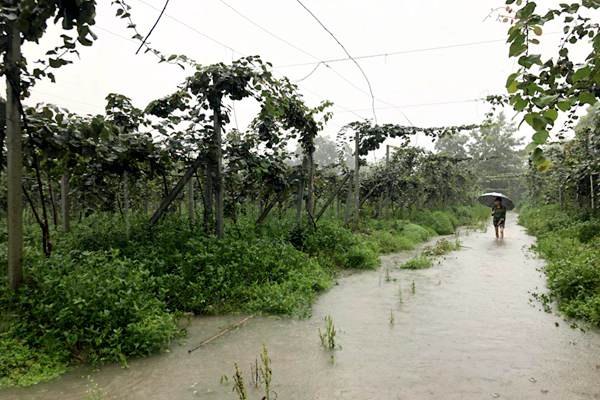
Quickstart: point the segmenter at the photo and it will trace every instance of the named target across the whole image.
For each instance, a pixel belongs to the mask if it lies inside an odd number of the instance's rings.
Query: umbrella
[[[478,201],[482,204],[488,207],[493,207],[495,202],[496,198],[500,198],[502,201],[502,205],[508,210],[514,209],[514,202],[509,198],[503,194],[495,192],[490,192],[492,193],[487,193],[483,194],[478,197]]]

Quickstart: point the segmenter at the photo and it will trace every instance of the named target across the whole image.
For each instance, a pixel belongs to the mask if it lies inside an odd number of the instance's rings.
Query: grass
[[[432,259],[426,256],[421,255],[411,259],[403,264],[399,267],[403,269],[413,270],[426,269],[432,267],[433,263]]]
[[[457,210],[411,212],[399,218],[382,220],[364,219],[360,231],[349,230],[339,220],[323,219],[316,230],[310,227],[296,228],[293,217],[274,218],[257,228],[252,218],[241,217],[222,240],[203,234],[201,226],[191,226],[183,216],[170,215],[151,231],[146,224],[146,216],[132,216],[129,232],[120,216],[115,214],[95,214],[74,225],[71,233],[54,235],[54,253],[48,260],[39,252],[37,227],[26,225],[26,284],[16,293],[8,291],[5,280],[0,281],[0,386],[26,386],[57,377],[73,364],[84,362],[92,364],[119,362],[125,365],[128,358],[139,357],[158,352],[183,333],[177,324],[181,314],[209,315],[240,312],[304,317],[310,315],[312,303],[319,294],[331,286],[337,272],[342,269],[374,269],[380,266],[380,254],[413,249],[442,230],[439,225],[455,224],[477,216],[476,206]],[[333,324],[325,334],[327,344],[336,337]],[[0,240],[6,241],[6,230],[0,226]],[[6,251],[0,251],[0,262],[6,264]]]
[[[556,204],[539,207],[526,207],[520,211],[519,221],[529,232],[537,237],[537,242],[533,249],[546,259],[547,263],[544,269],[547,279],[548,293],[536,296],[547,306],[551,302],[555,301],[558,305],[559,310],[568,317],[584,321],[593,326],[600,327],[600,219],[582,213],[568,212],[561,210]]]

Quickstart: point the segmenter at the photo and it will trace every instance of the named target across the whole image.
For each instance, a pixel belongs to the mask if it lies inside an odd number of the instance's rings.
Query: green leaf
[[[543,34],[543,30],[541,26],[538,25],[533,27],[533,31],[536,35],[541,36]]]
[[[545,144],[549,136],[549,132],[545,130],[542,130],[535,133],[532,138],[534,142],[535,143],[539,145]]]
[[[586,67],[581,68],[574,73],[572,77],[573,82],[577,82],[586,79],[590,76],[591,72],[591,68],[588,66],[584,66]]]
[[[543,115],[547,118],[553,121],[554,123],[558,117],[558,111],[557,111],[554,109],[549,109],[545,111]]]
[[[560,110],[564,112],[569,111],[572,106],[571,102],[567,100],[563,100],[558,102],[557,105]]]
[[[597,101],[596,97],[591,93],[587,91],[586,91],[579,94],[578,98],[581,105],[585,104],[594,105]]]

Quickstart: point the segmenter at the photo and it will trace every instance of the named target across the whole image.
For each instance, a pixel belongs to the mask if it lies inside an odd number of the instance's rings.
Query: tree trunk
[[[355,157],[354,188],[355,218],[357,223],[359,222],[360,214],[360,205],[361,207],[360,198],[360,138],[360,134],[358,130],[355,133]]]
[[[62,224],[62,228],[64,232],[70,232],[70,217],[69,184],[69,175],[66,171],[61,178],[61,204]]]
[[[223,238],[224,234],[224,188],[222,158],[222,132],[220,116],[220,109],[216,109],[214,112],[214,138],[215,174],[215,227],[217,238]]]
[[[8,20],[7,25],[8,41],[4,62],[7,81],[6,122],[7,144],[7,218],[8,240],[8,279],[10,288],[14,290],[21,285],[23,278],[22,262],[23,244],[23,206],[22,183],[23,164],[22,155],[22,129],[19,109],[20,83],[20,72],[18,64],[21,60],[21,38],[16,22]]]

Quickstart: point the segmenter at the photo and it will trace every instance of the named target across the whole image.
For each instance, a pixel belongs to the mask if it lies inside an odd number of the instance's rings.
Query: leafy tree
[[[521,149],[523,141],[516,135],[517,131],[515,125],[507,120],[503,113],[493,123],[484,125],[480,128],[472,132],[471,141],[467,146],[474,168],[482,186],[486,189],[496,189],[508,192],[515,196],[519,195],[523,190],[520,178],[524,171],[525,165],[524,155]]]
[[[524,114],[523,120],[535,130],[532,141],[528,149],[537,168],[548,169],[551,163],[544,158],[541,146],[547,142],[552,129],[556,124],[560,112],[567,113],[567,123],[563,133],[577,120],[577,110],[582,106],[595,104],[600,96],[600,25],[594,17],[600,7],[598,0],[586,0],[570,3],[554,3],[545,9],[535,1],[506,0],[508,17],[513,22],[507,34],[510,46],[509,57],[518,59],[519,69],[508,77],[506,85],[509,95],[508,101],[515,110]],[[564,33],[557,51],[549,57],[542,54],[539,46],[543,38],[545,25],[560,20]]]
[[[462,133],[454,135],[450,135],[444,136],[438,139],[435,143],[435,149],[439,154],[457,158],[464,158],[468,157],[468,153],[467,144],[469,141],[469,135]]]

